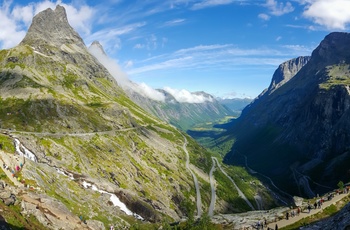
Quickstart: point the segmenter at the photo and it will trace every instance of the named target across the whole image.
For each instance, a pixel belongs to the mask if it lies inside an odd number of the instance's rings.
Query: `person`
[[[114,230],[114,226],[112,224],[110,227],[110,230]]]
[[[314,209],[318,208],[317,207],[317,202],[315,201],[314,205]]]
[[[275,230],[278,230],[278,225],[276,223],[275,228]]]
[[[301,211],[300,207],[298,207],[297,212],[298,217]]]
[[[309,203],[307,209],[308,207],[308,213],[310,213],[311,209],[311,205]]]
[[[289,212],[287,212],[286,214],[286,218],[288,221],[289,217]]]

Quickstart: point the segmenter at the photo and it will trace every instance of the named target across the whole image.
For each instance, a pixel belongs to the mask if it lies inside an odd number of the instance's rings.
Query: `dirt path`
[[[231,177],[229,176],[228,175],[223,169],[219,163],[216,157],[212,157],[212,159],[216,161],[219,168],[224,175],[231,181],[238,192],[239,196],[249,205],[252,210],[255,210],[254,206],[251,203],[244,194],[239,188]]]
[[[349,196],[349,192],[348,194],[344,194],[336,195],[335,196],[332,200],[324,202],[321,209],[312,209],[310,213],[308,213],[308,210],[304,210],[299,216],[291,217],[289,217],[288,221],[287,219],[283,219],[279,221],[272,223],[268,224],[268,227],[275,229],[276,224],[277,224],[278,228],[281,228],[292,224],[306,217],[311,216],[319,212],[320,212],[327,207],[328,207],[331,205],[336,203],[341,200],[347,196]]]

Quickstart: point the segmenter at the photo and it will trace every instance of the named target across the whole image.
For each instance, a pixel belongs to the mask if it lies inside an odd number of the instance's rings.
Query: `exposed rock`
[[[59,5],[58,4],[55,10],[49,8],[46,10],[39,13],[33,18],[32,23],[26,35],[20,44],[21,45],[25,44],[34,47],[39,51],[45,53],[50,53],[50,51],[46,45],[53,46],[59,46],[62,44],[74,44],[80,47],[80,48],[84,48],[85,46],[83,41],[76,31],[69,25],[66,13],[65,8]]]
[[[292,59],[281,64],[279,66],[275,72],[274,72],[270,86],[268,87],[267,94],[271,94],[273,92],[281,86],[286,83],[295,76],[304,65],[309,61],[311,57],[309,56],[304,56],[293,59]]]
[[[0,191],[0,199],[2,199],[2,200],[7,206],[12,205],[14,204],[16,200],[16,196],[15,195],[10,192],[12,191],[7,190],[4,190]]]
[[[102,222],[95,220],[86,220],[86,225],[90,228],[88,229],[95,230],[105,230],[106,228]]]
[[[39,222],[51,229],[90,229],[86,224],[82,223],[80,219],[76,216],[71,213],[62,203],[54,199],[43,194],[26,193],[22,197],[22,202],[21,204],[22,208],[22,212],[24,215],[28,214],[32,214],[37,218]]]

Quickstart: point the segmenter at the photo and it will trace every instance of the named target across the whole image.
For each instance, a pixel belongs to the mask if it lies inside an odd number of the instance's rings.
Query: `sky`
[[[350,0],[206,0],[122,0],[88,1],[79,0],[67,1],[48,1],[6,0],[0,2],[0,49],[7,49],[15,46],[23,39],[34,15],[50,7],[54,9],[57,4],[64,6],[67,12],[69,23],[81,36],[88,47],[95,39],[102,44],[108,56],[128,80],[147,88],[172,90],[185,95],[189,92],[204,91],[216,97],[229,98],[254,98],[269,86],[273,74],[280,63],[296,57],[310,55],[328,33],[336,31],[349,32],[350,18]]]

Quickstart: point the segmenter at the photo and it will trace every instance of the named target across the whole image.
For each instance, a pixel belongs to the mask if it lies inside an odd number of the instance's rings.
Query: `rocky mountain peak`
[[[350,34],[343,32],[333,32],[326,36],[325,38],[315,50],[313,51],[312,56],[313,59],[320,64],[330,65],[342,63],[350,63]]]
[[[89,49],[90,53],[91,51],[95,51],[93,53],[97,52],[106,56],[107,56],[107,55],[104,50],[103,46],[101,45],[99,41],[95,41],[90,45]]]
[[[55,11],[49,8],[39,13],[33,18],[32,23],[25,37],[20,44],[23,45],[29,45],[35,48],[41,48],[46,45],[57,47],[59,47],[64,44],[74,44],[82,48],[86,46],[85,45],[82,39],[79,35],[70,25],[68,21],[66,12],[64,7],[57,5]]]
[[[274,73],[272,79],[271,83],[268,89],[268,94],[272,92],[287,82],[296,75],[303,66],[309,61],[311,57],[309,56],[300,56],[302,57],[295,58],[287,61],[279,65],[279,66]]]

